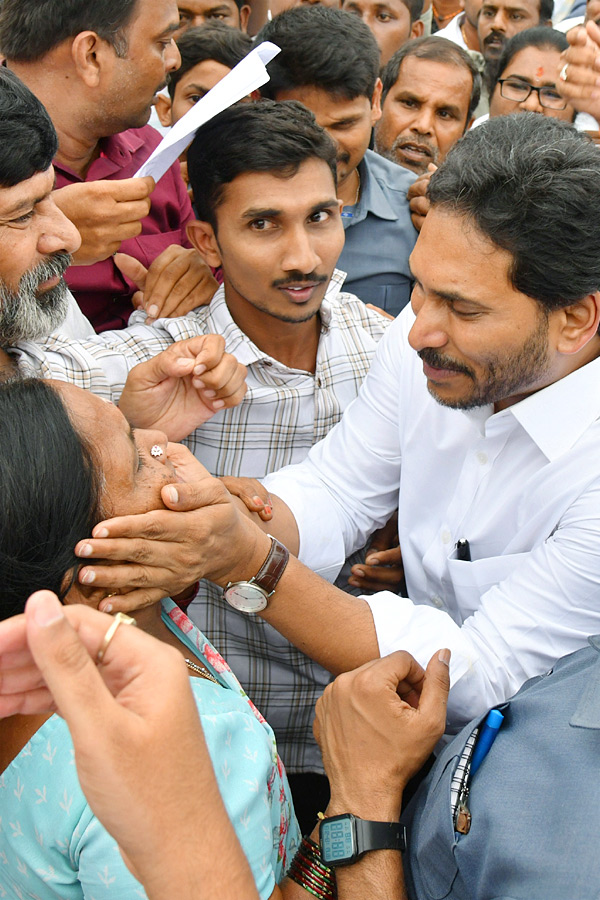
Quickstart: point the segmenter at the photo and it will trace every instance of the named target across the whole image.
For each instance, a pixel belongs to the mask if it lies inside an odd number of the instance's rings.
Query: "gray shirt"
[[[505,719],[497,738],[471,781],[468,803],[473,820],[468,834],[456,834],[452,823],[450,785],[469,734],[485,716],[468,724],[444,750],[404,816],[408,829],[408,851],[404,858],[408,894],[411,900],[483,900],[497,898],[516,900],[595,900],[599,897],[600,857],[598,850],[600,810],[600,634],[589,639],[589,646],[561,659],[548,674],[531,680],[502,709]]]
[[[416,177],[411,171],[368,150],[358,167],[361,181],[360,199],[354,208],[345,206],[343,220],[346,243],[337,265],[347,273],[345,288],[365,302],[373,304],[396,316],[409,301],[412,283],[408,260],[418,235],[411,221],[407,192]]]

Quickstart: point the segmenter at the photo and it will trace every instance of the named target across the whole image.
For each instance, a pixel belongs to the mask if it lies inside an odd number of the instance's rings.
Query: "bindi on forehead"
[[[535,74],[538,79],[542,78],[544,74],[544,67],[542,66],[538,66],[536,70]]]

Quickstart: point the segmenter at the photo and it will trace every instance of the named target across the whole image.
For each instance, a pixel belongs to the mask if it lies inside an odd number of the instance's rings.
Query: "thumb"
[[[114,256],[114,261],[117,267],[125,277],[135,284],[142,292],[145,288],[145,284],[148,271],[140,262],[133,257],[127,254],[118,252]]]
[[[428,663],[423,684],[419,706],[419,711],[438,725],[440,736],[445,731],[446,710],[450,685],[450,674],[449,670],[450,650],[442,649],[434,654]]]
[[[436,171],[437,171],[438,166],[433,163],[429,163],[427,167],[427,171],[432,174]]]
[[[207,477],[195,483],[179,483],[168,485],[162,488],[161,495],[163,502],[168,509],[181,512],[190,511],[217,504],[223,503],[228,495],[226,488],[219,480],[214,478],[207,473]]]
[[[64,615],[63,609],[55,594],[49,591],[39,591],[30,596],[25,608],[28,643],[33,657],[51,693],[60,712],[74,735],[77,730],[84,734],[96,725],[102,716],[101,708],[110,695],[88,651]],[[110,617],[106,616],[107,629],[111,623]]]

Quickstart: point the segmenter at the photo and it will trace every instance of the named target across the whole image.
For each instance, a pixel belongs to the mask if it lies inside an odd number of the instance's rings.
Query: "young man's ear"
[[[169,95],[158,94],[156,97],[155,104],[156,111],[160,122],[163,127],[168,128],[173,124],[171,115],[172,107],[172,101]]]
[[[378,122],[382,115],[381,101],[382,89],[383,87],[381,78],[377,78],[377,79],[371,101],[371,126],[373,127]]]
[[[197,220],[189,222],[186,229],[188,238],[192,244],[198,251],[208,264],[214,268],[220,267],[222,260],[216,236],[212,225],[208,222]]]
[[[240,23],[240,30],[245,33],[247,32],[248,21],[251,11],[251,6],[246,4],[239,9]]]
[[[410,39],[417,38],[423,36],[424,32],[424,22],[418,19],[412,23],[410,35]]]
[[[114,55],[114,48],[104,41],[93,31],[83,31],[74,36],[70,49],[71,56],[77,75],[88,88],[96,88],[99,84],[104,70],[110,68],[112,64],[111,51]]]

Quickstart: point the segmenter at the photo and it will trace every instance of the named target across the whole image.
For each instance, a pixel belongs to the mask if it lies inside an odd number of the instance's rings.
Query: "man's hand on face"
[[[118,251],[122,241],[138,236],[142,229],[141,221],[149,214],[151,203],[150,196],[156,184],[151,177],[117,180],[102,180],[68,185],[54,191],[52,196],[57,205],[79,230],[82,240],[81,248],[74,254],[73,265],[89,265],[105,259]]]
[[[571,29],[567,34],[570,47],[561,54],[556,85],[558,91],[576,110],[588,113],[600,121],[600,29],[595,21],[588,21],[584,27]]]
[[[225,342],[223,336],[210,334],[177,342],[150,360],[136,366],[130,371],[119,402],[119,408],[134,428],[157,428],[165,432],[170,441],[180,441],[222,409],[234,407],[241,402],[246,392],[246,368],[232,355],[225,352]]]
[[[148,315],[147,323],[150,324],[158,318],[183,316],[195,308],[209,304],[218,288],[218,284],[206,262],[195,249],[186,249],[174,244],[162,251],[147,270],[139,261],[126,254],[118,253],[115,257],[115,263],[124,275],[140,289],[132,297],[133,305],[144,309]]]
[[[411,185],[407,193],[412,222],[416,230],[420,231],[431,204],[426,196],[431,176],[437,169],[436,164],[430,163],[427,171],[418,177]]]
[[[314,733],[322,752],[325,769],[331,785],[331,800],[327,810],[330,815],[348,812],[365,819],[397,821],[400,815],[403,790],[410,778],[420,770],[445,729],[447,700],[450,683],[449,668],[450,650],[441,650],[432,657],[425,672],[409,653],[401,651],[368,663],[353,671],[340,675],[327,688],[317,703]]]
[[[160,495],[166,508],[139,515],[119,517],[99,523],[93,530],[91,538],[80,542],[75,549],[76,556],[93,564],[84,565],[78,576],[80,583],[106,588],[117,595],[103,601],[99,608],[103,611],[126,612],[147,606],[166,596],[174,596],[204,576],[224,587],[230,581],[243,580],[258,572],[269,551],[271,539],[242,513],[220,480],[213,478],[186,448],[168,445],[168,456],[178,475],[187,482],[164,486]],[[111,566],[93,563],[110,560]]]

